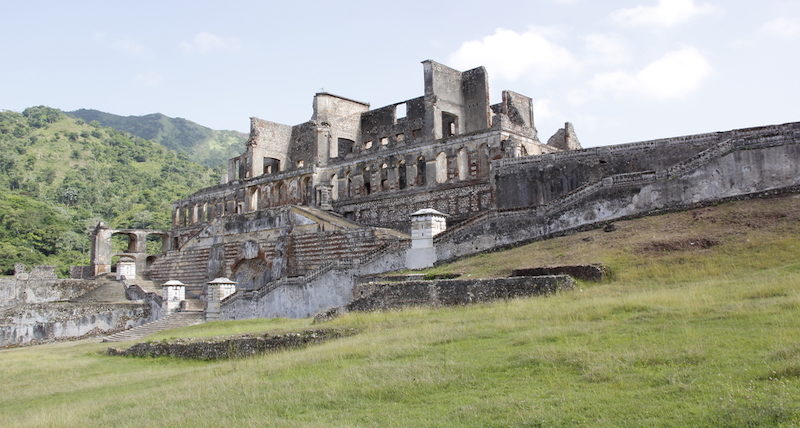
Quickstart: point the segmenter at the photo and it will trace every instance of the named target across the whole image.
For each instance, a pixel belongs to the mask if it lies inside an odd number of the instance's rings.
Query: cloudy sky
[[[0,109],[20,111],[31,105],[48,105],[66,110],[89,107],[127,116],[157,112],[186,118],[213,128],[247,130],[250,115],[293,125],[309,120],[313,93],[323,90],[369,102],[374,108],[422,95],[422,59],[432,59],[463,70],[484,64],[491,77],[492,103],[505,88],[534,97],[537,127],[544,141],[567,121],[573,122],[584,147],[800,120],[800,0],[578,0],[476,1],[330,2],[198,1],[72,2],[68,1],[5,1],[0,16]]]

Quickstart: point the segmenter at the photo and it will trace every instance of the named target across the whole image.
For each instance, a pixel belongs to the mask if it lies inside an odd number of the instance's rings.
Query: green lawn
[[[112,357],[101,354],[107,344],[72,342],[0,351],[0,426],[464,426],[714,426],[800,426],[800,199],[791,197],[734,204],[619,223],[617,232],[591,231],[460,261],[434,270],[480,276],[506,272],[511,268],[553,263],[598,261],[613,267],[613,278],[601,284],[580,283],[578,289],[552,296],[436,310],[422,308],[381,313],[352,313],[320,326],[359,327],[361,334],[303,349],[245,359],[213,362]],[[212,323],[161,333],[156,339],[298,329],[310,326],[310,320],[252,320]],[[702,237],[719,243],[708,249],[652,250]]]

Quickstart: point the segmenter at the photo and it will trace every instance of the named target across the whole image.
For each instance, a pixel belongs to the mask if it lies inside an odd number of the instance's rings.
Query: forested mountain
[[[122,116],[91,109],[82,109],[66,113],[88,122],[96,121],[101,125],[123,131],[148,140],[154,141],[178,152],[186,154],[190,160],[207,166],[216,167],[223,165],[229,158],[240,155],[244,148],[244,144],[248,138],[247,134],[235,131],[223,130],[214,130],[182,118],[172,118],[159,113],[140,116]]]
[[[87,264],[89,245],[86,230],[102,220],[114,227],[151,228],[166,228],[170,226],[171,203],[200,188],[213,184],[216,180],[215,174],[210,168],[191,162],[186,155],[174,152],[154,142],[69,116],[56,109],[41,106],[29,108],[22,112],[0,111],[0,233],[0,273],[9,273],[15,262],[57,265],[62,273],[71,265]]]

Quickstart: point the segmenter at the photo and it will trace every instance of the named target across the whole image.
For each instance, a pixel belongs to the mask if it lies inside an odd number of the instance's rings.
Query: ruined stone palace
[[[74,277],[122,280],[126,297],[148,307],[146,321],[163,317],[173,311],[205,311],[205,319],[233,319],[259,317],[305,317],[353,302],[357,282],[370,275],[422,266],[603,224],[614,220],[688,208],[729,200],[800,191],[800,122],[582,149],[569,122],[543,144],[536,131],[533,99],[511,91],[502,91],[502,99],[490,103],[487,73],[483,67],[461,72],[432,61],[423,61],[424,95],[373,110],[369,104],[328,93],[315,94],[310,121],[293,126],[252,118],[250,136],[243,153],[228,162],[227,174],[219,185],[203,189],[174,204],[171,230],[110,229],[101,222],[92,233],[92,265],[74,269]],[[144,241],[153,234],[162,238],[163,254],[148,255]],[[111,236],[128,236],[128,248],[120,254],[112,251]],[[0,296],[20,296],[21,292],[0,284]],[[212,287],[228,278],[236,285],[224,292]],[[163,293],[155,287],[173,280]]]

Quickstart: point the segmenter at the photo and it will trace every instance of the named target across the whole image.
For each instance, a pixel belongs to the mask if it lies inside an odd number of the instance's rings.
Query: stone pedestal
[[[163,308],[166,313],[171,313],[179,310],[181,302],[185,300],[185,285],[179,281],[175,280],[170,280],[163,284],[162,288]]]
[[[116,280],[127,279],[136,279],[136,264],[135,260],[131,259],[121,259],[117,265]]]
[[[235,282],[227,278],[216,278],[206,284],[206,302],[205,319],[208,321],[219,320],[220,318],[221,301],[235,292]]]
[[[411,214],[411,246],[406,253],[406,267],[410,269],[418,269],[432,267],[436,261],[436,252],[433,243],[433,238],[440,233],[446,230],[446,219],[447,215],[433,209],[424,209]]]

